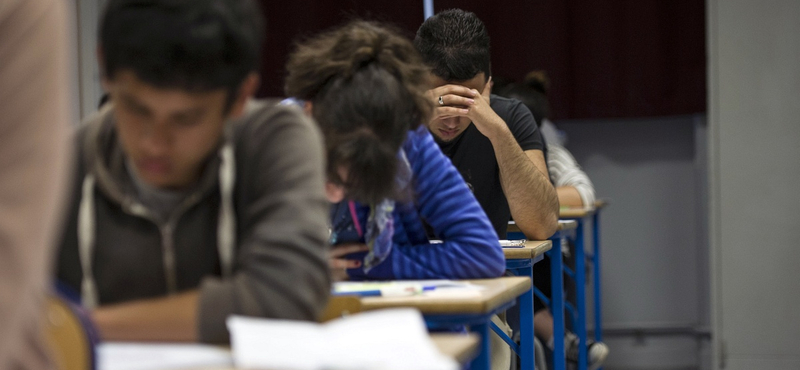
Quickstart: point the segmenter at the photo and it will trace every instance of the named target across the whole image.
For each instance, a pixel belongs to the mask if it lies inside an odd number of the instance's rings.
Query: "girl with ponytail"
[[[285,87],[288,96],[305,102],[305,111],[314,118],[324,135],[327,157],[327,193],[331,204],[331,266],[335,278],[366,279],[463,279],[498,277],[505,271],[505,260],[497,236],[483,211],[452,164],[440,151],[424,124],[434,109],[424,95],[428,85],[428,71],[410,41],[386,26],[364,21],[354,21],[300,43],[287,64],[288,75]],[[442,243],[431,243],[426,234],[426,223]]]

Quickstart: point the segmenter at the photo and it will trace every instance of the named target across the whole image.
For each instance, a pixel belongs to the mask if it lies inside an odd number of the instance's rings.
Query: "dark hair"
[[[260,12],[251,0],[110,0],[106,7],[100,26],[100,45],[102,49],[104,76],[112,80],[120,70],[130,70],[140,79],[154,86],[162,88],[177,88],[194,92],[224,88],[228,90],[228,106],[235,99],[237,89],[249,73],[257,70],[263,36],[263,20]]]
[[[468,81],[483,71],[487,80],[491,75],[490,40],[487,30],[481,20],[473,13],[458,9],[451,9],[439,13],[427,19],[419,28],[414,39],[414,44],[425,62],[432,70],[433,74],[447,81]]]
[[[433,106],[425,97],[428,81],[428,72],[410,41],[389,27],[366,21],[353,21],[343,26],[330,30],[300,44],[290,56],[287,66],[288,74],[285,87],[286,95],[313,102],[313,114],[325,137],[328,158],[327,173],[329,181],[344,185],[349,198],[368,203],[376,203],[385,198],[396,198],[400,196],[395,188],[395,179],[398,169],[398,152],[408,133],[429,119]],[[347,178],[344,182],[339,173],[340,168],[347,169]]]
[[[547,94],[549,87],[549,80],[545,71],[533,71],[528,73],[522,83],[514,83],[496,91],[496,94],[502,96],[519,100],[531,111],[537,124],[541,125],[543,119],[549,118],[550,110]]]

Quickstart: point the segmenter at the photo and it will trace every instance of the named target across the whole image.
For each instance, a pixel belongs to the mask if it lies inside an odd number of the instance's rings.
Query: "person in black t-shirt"
[[[549,238],[557,229],[559,205],[556,192],[550,181],[543,152],[544,145],[535,121],[528,108],[518,101],[490,94],[491,84],[489,36],[482,22],[472,13],[457,9],[442,12],[426,20],[417,32],[414,44],[432,71],[433,89],[427,91],[436,108],[428,127],[442,150],[453,162],[473,191],[502,240],[506,237],[508,221],[512,218],[529,239],[542,240]]]
[[[501,238],[506,238],[508,221],[512,217],[528,239],[543,240],[553,235],[557,228],[559,205],[556,191],[550,181],[543,150],[543,141],[531,111],[519,101],[491,94],[490,41],[485,27],[475,14],[458,9],[451,9],[437,14],[424,22],[417,32],[414,42],[424,61],[431,68],[433,85],[427,94],[436,107],[433,117],[428,126],[443,152],[448,156],[467,182]],[[540,301],[535,307],[534,324],[536,333],[551,349],[558,338],[553,338],[553,317]],[[607,353],[607,349],[589,362],[592,368],[599,366]],[[570,339],[567,348],[577,348],[577,342]]]

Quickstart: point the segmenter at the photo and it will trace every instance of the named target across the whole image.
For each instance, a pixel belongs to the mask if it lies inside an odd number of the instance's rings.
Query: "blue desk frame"
[[[562,217],[561,220],[573,220],[577,222],[575,241],[575,257],[576,263],[573,275],[576,282],[576,302],[577,310],[575,324],[577,330],[576,334],[580,337],[578,370],[587,370],[587,350],[588,334],[586,328],[586,294],[585,285],[586,279],[585,275],[586,261],[590,259],[593,266],[593,279],[592,283],[594,310],[594,339],[598,342],[602,341],[602,311],[601,288],[601,266],[600,259],[601,255],[599,225],[599,215],[601,207],[587,210],[586,216],[581,217]],[[592,217],[592,254],[587,258],[585,251],[585,221]]]
[[[521,369],[525,370],[529,369],[534,370],[535,359],[533,309],[533,297],[534,293],[533,280],[533,268],[534,264],[542,260],[545,255],[540,255],[532,259],[528,258],[522,259],[507,259],[506,263],[508,271],[512,272],[515,276],[525,276],[531,278],[531,288],[518,298],[520,303],[518,307],[520,320],[519,323],[519,328],[511,328],[520,333],[520,343],[518,347],[509,337],[492,324],[492,328],[500,338],[504,340],[520,358]]]

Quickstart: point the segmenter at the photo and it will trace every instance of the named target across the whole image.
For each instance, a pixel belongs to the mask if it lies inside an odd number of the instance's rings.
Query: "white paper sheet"
[[[227,349],[216,346],[193,344],[171,344],[116,342],[104,342],[97,347],[98,365],[98,370],[157,370],[192,369],[216,367],[220,368],[233,367],[232,353]]]
[[[455,370],[459,367],[454,360],[446,357],[439,352],[431,341],[420,313],[412,309],[389,309],[356,314],[324,324],[319,324],[239,317],[228,318],[228,326],[231,333],[232,347],[236,366],[243,369],[276,368],[291,370],[349,369],[416,370]]]

